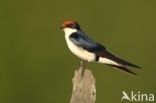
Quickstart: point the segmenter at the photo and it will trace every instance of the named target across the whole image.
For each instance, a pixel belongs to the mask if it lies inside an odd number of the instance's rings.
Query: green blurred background
[[[128,92],[132,91],[144,93],[156,93],[156,52],[156,0],[87,0],[24,0],[1,0],[0,3],[0,48],[0,103],[69,103],[72,89],[72,79],[75,67],[80,60],[70,52],[67,47],[64,38],[64,33],[59,28],[63,20],[70,18],[76,19],[81,25],[84,30],[92,37],[106,46],[112,52],[125,59],[141,66],[142,70],[135,70],[139,75],[138,77],[132,76],[114,69],[105,65],[93,63],[87,64],[87,67],[92,70],[96,79],[97,95],[97,99],[96,103],[121,103],[122,91],[124,90]],[[123,102],[127,103],[127,101]]]

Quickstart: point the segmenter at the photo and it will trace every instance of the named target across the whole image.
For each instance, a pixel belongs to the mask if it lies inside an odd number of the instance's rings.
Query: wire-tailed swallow
[[[106,48],[104,46],[90,38],[87,34],[83,32],[79,24],[74,20],[68,20],[64,21],[60,28],[65,32],[65,39],[70,50],[70,51],[84,61],[91,62],[95,62],[107,64],[107,65],[115,67],[119,69],[135,75],[137,74],[133,72],[128,69],[128,67],[133,67],[138,68],[140,67],[136,65],[128,62],[118,57],[113,55],[113,54],[106,50]]]

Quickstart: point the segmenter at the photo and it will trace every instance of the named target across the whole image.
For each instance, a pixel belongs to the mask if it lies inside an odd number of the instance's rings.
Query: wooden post
[[[72,82],[73,80],[73,87],[72,94],[71,98],[70,103],[95,103],[96,97],[96,90],[95,83],[95,79],[91,71],[92,70],[86,69],[84,65],[80,65],[80,66],[76,71],[75,69],[75,73]]]

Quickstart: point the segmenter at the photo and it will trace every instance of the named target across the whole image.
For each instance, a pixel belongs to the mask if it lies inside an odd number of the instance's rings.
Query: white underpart
[[[66,28],[64,30],[65,34],[65,38],[68,46],[71,52],[80,58],[86,61],[90,62],[95,60],[95,54],[93,53],[91,53],[85,50],[84,49],[77,46],[69,39],[69,36],[73,33],[77,31],[76,29]]]
[[[100,63],[109,64],[113,65],[122,66],[122,65],[110,59],[106,58],[100,57],[99,60]]]

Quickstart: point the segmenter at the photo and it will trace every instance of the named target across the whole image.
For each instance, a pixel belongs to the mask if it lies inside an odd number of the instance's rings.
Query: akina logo
[[[126,91],[122,91],[122,95],[123,95],[121,99],[121,101],[126,101],[124,100],[135,102],[133,101],[137,102],[141,101],[142,102],[153,102],[155,98],[153,97],[155,97],[153,93],[142,93],[139,91],[136,92],[132,91],[131,91],[127,93]]]

